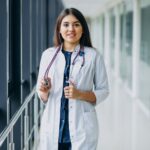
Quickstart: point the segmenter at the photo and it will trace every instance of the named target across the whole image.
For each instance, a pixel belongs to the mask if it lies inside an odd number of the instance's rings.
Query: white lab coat
[[[84,47],[85,57],[85,64],[81,69],[82,60],[83,62],[83,57],[79,55],[77,58],[74,67],[72,64],[70,67],[70,76],[71,80],[75,83],[76,88],[81,90],[88,91],[94,91],[96,98],[96,104],[92,104],[83,100],[69,99],[69,125],[70,135],[72,146],[72,150],[96,150],[98,139],[98,125],[96,113],[95,106],[104,100],[107,96],[109,92],[108,87],[108,83],[107,76],[104,63],[102,57],[97,50],[89,47]],[[60,105],[63,88],[63,80],[65,64],[65,58],[62,52],[60,51],[57,56],[49,72],[49,76],[51,79],[52,88],[51,88],[49,96],[48,101],[44,110],[41,122],[40,135],[40,150],[58,150],[59,123],[60,121]],[[43,77],[49,63],[53,57],[57,49],[53,47],[54,48],[49,48],[43,52],[40,64],[39,74],[37,84],[37,91],[38,93],[39,80]],[[71,59],[71,63],[79,50],[80,46],[79,44],[75,49],[75,50],[72,54]]]

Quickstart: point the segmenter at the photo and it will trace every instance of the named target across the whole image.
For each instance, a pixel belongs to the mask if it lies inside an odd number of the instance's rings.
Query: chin
[[[78,40],[69,40],[66,42],[73,43],[71,44],[79,43]]]

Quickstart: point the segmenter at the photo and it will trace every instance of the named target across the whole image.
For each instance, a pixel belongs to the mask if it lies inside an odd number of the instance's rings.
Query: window
[[[110,13],[110,53],[111,67],[114,68],[114,58],[115,56],[114,57],[115,53],[114,50],[115,52],[115,15],[113,10],[111,10]]]
[[[140,71],[139,80],[140,78],[139,85],[139,94],[140,98],[149,109],[150,109],[150,91],[149,93],[150,85],[150,52],[150,27],[149,29],[150,21],[150,1],[149,4],[147,0],[143,0],[141,4],[141,40],[140,57]]]
[[[133,12],[130,5],[123,4],[122,8],[121,17],[121,33],[120,37],[121,39],[121,43],[120,60],[120,73],[121,77],[125,82],[129,88],[131,88],[132,78],[132,38],[133,22]]]

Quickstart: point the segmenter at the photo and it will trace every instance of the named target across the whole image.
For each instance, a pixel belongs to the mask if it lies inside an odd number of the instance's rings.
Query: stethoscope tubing
[[[51,67],[57,55],[61,48],[62,47],[58,47],[58,48],[52,59],[49,64],[46,70],[44,75],[44,79],[47,79],[48,78],[48,74]]]
[[[47,80],[48,78],[48,74],[51,67],[53,63],[57,56],[57,55],[62,48],[62,45],[58,47],[55,54],[54,55],[47,68],[44,75],[44,80]],[[83,67],[85,63],[84,49],[84,47],[82,46],[80,46],[80,49],[77,54],[73,60],[72,64],[74,67],[75,63],[75,62],[77,58],[80,54],[80,52],[83,58],[83,60],[81,66],[82,67]]]

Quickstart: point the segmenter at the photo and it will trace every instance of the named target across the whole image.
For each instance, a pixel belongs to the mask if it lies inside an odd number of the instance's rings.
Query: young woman
[[[91,43],[89,30],[85,19],[83,15],[77,9],[73,8],[69,8],[62,11],[57,20],[55,31],[54,40],[54,47],[49,48],[43,52],[40,64],[39,74],[37,84],[37,91],[40,98],[46,105],[42,118],[41,122],[40,139],[40,146],[41,150],[96,150],[97,143],[98,139],[98,127],[95,106],[105,99],[109,93],[107,76],[104,63],[102,57],[97,50],[93,48]]]

